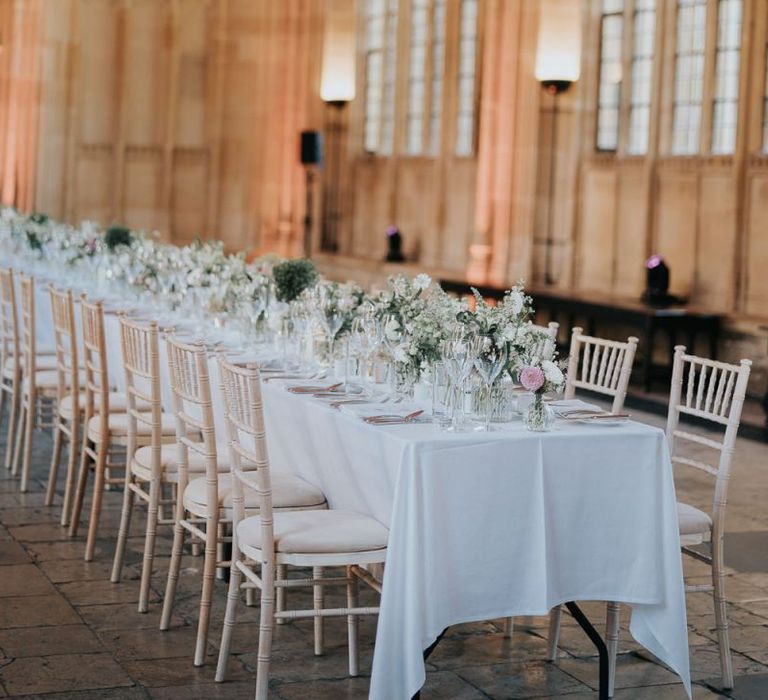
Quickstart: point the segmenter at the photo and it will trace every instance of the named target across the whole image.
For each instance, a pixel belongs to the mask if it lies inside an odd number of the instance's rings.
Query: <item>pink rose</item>
[[[536,392],[542,387],[545,381],[545,376],[543,371],[539,367],[527,366],[520,372],[520,381],[522,385],[527,391]]]

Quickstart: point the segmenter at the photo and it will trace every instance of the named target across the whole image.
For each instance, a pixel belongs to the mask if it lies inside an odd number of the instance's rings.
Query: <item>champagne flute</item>
[[[491,337],[481,335],[473,339],[473,347],[474,365],[485,385],[486,391],[486,417],[484,428],[486,432],[491,431],[491,421],[493,406],[491,394],[492,386],[507,364],[508,355],[507,344],[497,345]]]

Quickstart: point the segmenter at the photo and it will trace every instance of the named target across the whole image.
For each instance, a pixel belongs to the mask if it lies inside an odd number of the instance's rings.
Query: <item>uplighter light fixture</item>
[[[351,101],[355,98],[356,75],[355,54],[356,50],[354,18],[354,5],[348,0],[331,3],[326,20],[324,36],[320,93],[323,102],[334,104],[338,103],[343,104]]]
[[[580,75],[581,37],[581,0],[542,0],[535,71],[536,78],[548,91],[557,93],[566,90],[573,82],[577,81]]]

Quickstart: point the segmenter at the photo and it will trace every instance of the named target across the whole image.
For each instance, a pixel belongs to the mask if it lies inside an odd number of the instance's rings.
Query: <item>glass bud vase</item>
[[[537,393],[527,409],[524,418],[525,424],[528,430],[535,432],[546,432],[552,428],[554,421],[554,413],[551,407],[543,401],[542,394]]]

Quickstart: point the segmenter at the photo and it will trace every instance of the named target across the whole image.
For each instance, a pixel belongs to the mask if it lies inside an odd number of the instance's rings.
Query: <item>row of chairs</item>
[[[165,414],[161,407],[159,333],[156,323],[138,323],[121,316],[120,329],[126,392],[110,391],[103,305],[81,297],[82,361],[72,292],[50,288],[55,340],[54,363],[46,352],[37,352],[34,335],[34,280],[20,275],[22,333],[17,322],[12,272],[0,271],[3,368],[18,369],[18,395],[10,381],[1,396],[21,397],[22,420],[9,419],[9,446],[15,442],[17,455],[5,464],[22,462],[22,489],[26,488],[29,470],[28,434],[38,425],[38,395],[54,416],[54,447],[45,503],[52,505],[62,444],[70,444],[61,520],[76,535],[90,470],[95,472],[85,558],[94,558],[103,490],[107,484],[124,483],[123,505],[111,580],[120,581],[133,508],[137,499],[148,507],[138,611],[147,612],[158,526],[173,526],[174,537],[160,629],[169,627],[186,534],[204,547],[203,580],[194,664],[204,664],[216,569],[231,568],[230,584],[216,679],[223,680],[241,585],[252,604],[254,588],[261,588],[262,606],[257,697],[266,697],[272,624],[289,618],[314,617],[316,654],[323,652],[323,618],[331,614],[348,616],[351,675],[358,673],[356,616],[378,611],[357,605],[357,582],[361,580],[380,591],[380,585],[362,565],[385,561],[387,529],[367,517],[328,509],[324,494],[300,478],[269,470],[258,369],[233,365],[218,358],[229,447],[228,459],[220,455],[216,443],[207,351],[203,346],[186,344],[171,336],[165,337],[174,414]],[[674,462],[702,469],[718,478],[712,516],[685,504],[678,505],[683,552],[712,564],[713,584],[696,590],[713,590],[724,685],[731,688],[732,677],[723,586],[722,544],[728,476],[750,368],[749,360],[735,366],[696,357],[676,348],[667,432]],[[578,388],[610,397],[613,412],[622,412],[638,339],[620,342],[591,337],[573,328],[565,398],[573,398]],[[726,427],[722,443],[679,428],[681,414],[705,420]],[[608,603],[606,633],[611,663],[611,694],[618,646],[618,604]],[[684,441],[721,450],[717,467],[677,455]],[[313,610],[285,610],[285,590],[301,585],[313,588]],[[327,610],[324,606],[325,586],[347,585],[347,607]],[[556,660],[560,621],[559,607],[550,616],[550,659]],[[311,577],[287,578],[286,566],[311,567]],[[712,542],[711,558],[687,545]],[[325,568],[346,566],[345,576],[326,576]],[[557,324],[549,324],[549,334],[557,334]],[[80,469],[74,484],[79,449]],[[261,577],[255,573],[254,564],[261,565]],[[124,478],[113,476],[125,468]]]
[[[322,492],[296,475],[269,471],[258,370],[231,365],[222,359],[219,364],[227,430],[232,439],[229,460],[218,456],[207,351],[202,344],[186,344],[170,335],[165,338],[173,406],[172,416],[161,410],[159,332],[156,323],[144,324],[120,317],[120,334],[126,390],[123,394],[111,390],[102,302],[80,298],[82,345],[78,336],[73,292],[50,288],[56,358],[50,403],[55,422],[25,421],[25,436],[40,427],[54,426],[54,446],[46,499],[52,506],[62,445],[67,441],[70,453],[62,507],[62,524],[69,524],[70,535],[76,535],[91,470],[94,474],[85,560],[95,558],[103,491],[108,484],[123,483],[124,497],[111,579],[119,582],[134,502],[145,502],[148,512],[140,588],[139,612],[147,612],[158,525],[173,525],[173,545],[160,628],[169,629],[186,535],[203,547],[203,570],[194,665],[205,664],[215,570],[231,568],[230,586],[216,678],[224,680],[240,588],[244,588],[252,604],[254,588],[261,589],[261,613],[256,697],[266,698],[273,624],[307,616],[315,619],[315,653],[323,653],[323,619],[328,616],[348,617],[350,675],[358,675],[357,617],[378,612],[378,608],[357,605],[359,580],[380,591],[380,584],[362,565],[385,562],[388,530],[377,521],[356,513],[330,509]],[[10,319],[4,338],[21,338],[21,395],[33,401],[36,365],[40,356],[35,345],[34,279],[19,275],[24,324]],[[313,588],[313,608],[305,610],[285,610],[285,590],[299,587]],[[346,585],[347,606],[330,608],[325,606],[325,588]],[[22,489],[28,488],[29,451],[14,437],[24,455]],[[287,578],[286,566],[311,568],[311,576]],[[7,272],[9,309],[15,309],[13,274]],[[346,568],[343,576],[326,575],[326,569]],[[165,506],[174,509],[172,518],[162,517]],[[228,560],[225,547],[231,546],[232,558]],[[79,461],[76,486],[74,471]]]

